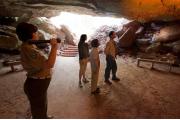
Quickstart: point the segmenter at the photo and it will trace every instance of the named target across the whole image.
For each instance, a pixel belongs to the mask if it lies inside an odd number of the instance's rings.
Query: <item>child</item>
[[[97,86],[99,74],[100,64],[99,54],[98,49],[99,43],[97,39],[93,39],[95,40],[92,40],[91,44],[92,48],[90,55],[91,70],[91,93],[94,94],[99,93],[100,91],[100,90]]]

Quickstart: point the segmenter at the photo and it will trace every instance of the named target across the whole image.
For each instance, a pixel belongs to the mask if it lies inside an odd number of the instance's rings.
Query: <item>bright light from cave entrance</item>
[[[62,13],[58,16],[50,18],[51,23],[57,27],[60,28],[60,25],[64,25],[68,26],[68,27],[71,31],[73,33],[79,38],[81,34],[87,34],[87,36],[88,36],[92,35],[95,31],[95,30],[101,26],[106,25],[110,26],[115,25],[119,25],[117,26],[122,27],[122,25],[127,23],[129,20],[122,18],[103,17],[98,17],[87,15],[82,15],[76,14],[65,12],[60,12]]]

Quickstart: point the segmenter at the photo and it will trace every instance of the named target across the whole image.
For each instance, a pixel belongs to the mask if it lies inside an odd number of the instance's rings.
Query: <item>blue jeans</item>
[[[111,69],[112,71],[112,78],[116,78],[117,66],[115,59],[110,55],[107,55],[106,58],[106,63],[105,76],[105,80],[109,80]]]

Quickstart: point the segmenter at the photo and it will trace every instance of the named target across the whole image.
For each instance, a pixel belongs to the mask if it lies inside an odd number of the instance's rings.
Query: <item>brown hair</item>
[[[98,39],[95,39],[91,41],[91,46],[94,47],[98,47],[99,46],[99,42]]]
[[[31,24],[24,22],[22,22],[18,24],[16,28],[16,34],[17,34],[19,39],[24,42],[30,39],[32,39],[32,34],[36,32],[37,32],[38,28],[35,26]]]

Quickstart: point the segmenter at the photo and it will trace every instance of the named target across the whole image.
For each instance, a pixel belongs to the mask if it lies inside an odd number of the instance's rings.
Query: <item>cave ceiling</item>
[[[76,13],[81,14],[96,15],[103,16],[107,16],[124,17],[128,19],[132,19],[142,21],[163,20],[165,21],[180,20],[180,0],[1,0],[0,9],[0,16],[13,16],[18,17],[22,16],[37,17],[50,17],[59,15],[59,13],[63,11]]]

